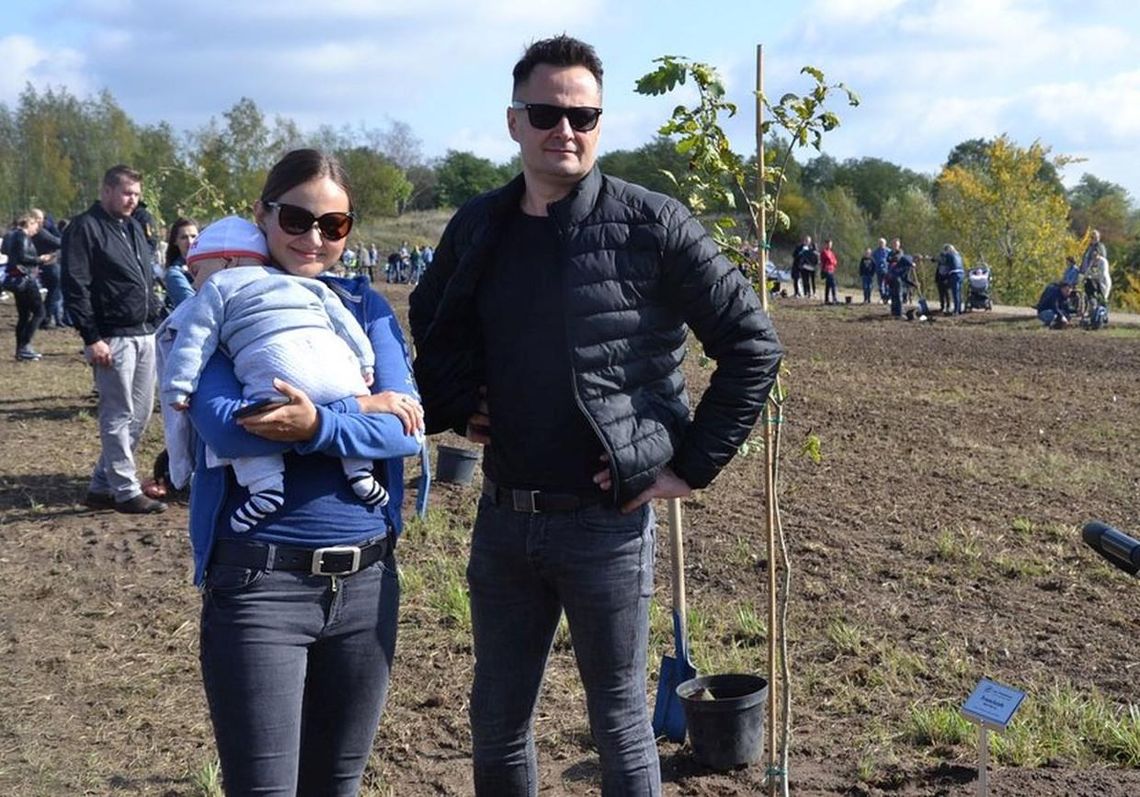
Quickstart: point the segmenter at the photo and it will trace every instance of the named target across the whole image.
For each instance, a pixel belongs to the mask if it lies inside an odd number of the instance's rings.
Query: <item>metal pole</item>
[[[988,731],[985,725],[979,724],[979,758],[977,788],[977,797],[987,797],[988,793]]]

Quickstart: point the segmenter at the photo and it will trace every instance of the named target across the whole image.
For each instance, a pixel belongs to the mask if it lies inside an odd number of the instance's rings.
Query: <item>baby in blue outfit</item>
[[[246,399],[253,401],[280,395],[272,385],[277,377],[304,391],[317,405],[367,393],[374,374],[375,356],[364,330],[331,290],[318,280],[292,276],[270,265],[264,234],[253,223],[232,215],[205,227],[188,252],[187,265],[197,273],[198,294],[180,304],[160,329],[160,336],[171,339],[160,382],[161,400],[178,411],[187,410],[205,365],[219,346],[230,358]],[[245,533],[284,504],[284,465],[282,455],[221,459],[207,450],[208,465],[230,465],[238,482],[249,491],[248,500],[231,515],[230,524],[234,532]],[[342,458],[344,471],[354,493],[368,505],[385,505],[389,494],[373,475],[370,459]]]

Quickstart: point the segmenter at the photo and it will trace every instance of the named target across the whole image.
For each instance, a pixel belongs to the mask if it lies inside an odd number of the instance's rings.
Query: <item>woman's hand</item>
[[[376,394],[356,397],[361,409],[367,413],[387,413],[392,414],[399,418],[403,424],[405,434],[410,435],[423,431],[424,426],[422,405],[411,395],[389,390]]]
[[[304,442],[312,439],[317,433],[319,426],[319,418],[315,406],[304,392],[279,379],[274,379],[274,388],[290,399],[290,403],[236,420],[237,424],[250,433],[266,439],[281,442]]]

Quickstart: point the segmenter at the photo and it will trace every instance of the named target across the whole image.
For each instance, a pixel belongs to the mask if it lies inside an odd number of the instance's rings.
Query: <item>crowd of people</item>
[[[1089,328],[1099,329],[1108,323],[1107,301],[1112,288],[1111,272],[1106,250],[1098,230],[1091,230],[1089,241],[1079,263],[1074,257],[1068,256],[1064,272],[1059,280],[1046,285],[1035,306],[1038,318],[1044,326],[1055,329],[1063,329],[1077,322]],[[1083,288],[1083,298],[1080,292]]]
[[[913,255],[905,251],[898,237],[888,246],[886,238],[879,238],[877,246],[865,248],[857,267],[864,305],[872,303],[874,297],[889,307],[891,316],[903,317],[904,306],[917,295],[920,313],[933,312],[926,304],[916,269],[917,264],[924,259],[932,261],[939,314],[958,315],[968,310],[991,306],[989,266],[981,260],[968,272],[962,255],[953,244],[946,243],[936,256]],[[1035,306],[1039,318],[1045,326],[1063,328],[1078,320],[1085,326],[1095,329],[1107,323],[1107,301],[1113,284],[1106,249],[1097,230],[1091,230],[1089,242],[1079,263],[1074,257],[1068,257],[1065,270],[1060,279],[1047,285]],[[821,272],[824,280],[823,305],[839,304],[836,286],[837,258],[830,238],[820,250],[808,234],[794,249],[789,274],[794,298],[816,297],[816,272]],[[771,289],[780,290],[777,283]]]
[[[399,283],[417,284],[425,271],[433,262],[435,251],[431,244],[415,245],[409,246],[408,241],[404,241],[384,259],[374,242],[366,246],[359,241],[354,249],[346,247],[340,262],[346,270],[366,273],[375,281],[378,270],[382,270],[387,284]]]
[[[888,248],[886,238],[879,238],[877,246],[866,248],[858,264],[858,269],[864,304],[871,304],[874,294],[882,304],[889,305],[891,316],[902,317],[904,307],[915,291],[920,291],[915,265],[919,258],[904,251],[900,238],[894,239]],[[790,274],[794,298],[813,298],[816,294],[816,272],[821,272],[824,282],[823,304],[839,304],[837,282],[838,258],[831,239],[826,239],[820,250],[808,234],[793,250]],[[963,313],[962,287],[965,273],[962,258],[951,244],[947,244],[937,259],[936,281],[940,302],[939,311],[945,314]]]
[[[33,337],[42,324],[68,324],[80,335],[97,394],[100,449],[83,501],[90,510],[152,515],[167,510],[167,488],[187,490],[194,580],[203,593],[199,636],[201,672],[227,794],[356,795],[389,690],[400,597],[395,555],[402,524],[404,458],[424,451],[424,433],[456,430],[483,447],[484,478],[468,565],[475,661],[470,712],[476,795],[533,795],[537,787],[533,718],[551,641],[563,612],[569,623],[601,764],[602,794],[660,795],[660,767],[645,694],[656,524],[651,500],[683,497],[708,484],[743,444],[763,406],[783,356],[777,336],[749,281],[726,260],[703,228],[678,201],[601,173],[595,161],[602,110],[602,66],[593,47],[564,35],[531,44],[514,68],[507,132],[520,148],[522,175],[465,205],[449,223],[437,248],[402,245],[382,263],[375,245],[346,246],[357,216],[347,173],[335,159],[311,148],[288,152],[269,171],[250,220],[231,216],[205,225],[179,217],[164,236],[141,202],[143,175],[124,164],[106,170],[96,202],[65,226],[36,211],[20,215],[4,239],[5,281],[18,309],[16,357],[34,362]],[[679,366],[689,330],[718,367],[711,386],[691,414]],[[166,484],[146,484],[135,457],[158,394],[164,419]],[[399,322],[372,280],[383,266],[387,283],[412,282],[409,321],[416,345],[414,365]],[[835,256],[825,246],[823,280],[833,301]],[[657,235],[655,246],[633,245],[632,231]]]

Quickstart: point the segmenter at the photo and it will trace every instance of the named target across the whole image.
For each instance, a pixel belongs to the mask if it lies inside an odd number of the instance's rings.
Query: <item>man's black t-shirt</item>
[[[503,233],[495,258],[480,280],[476,300],[486,356],[486,372],[492,443],[485,448],[484,473],[500,486],[580,493],[598,493],[591,477],[604,466],[599,459],[603,449],[598,438],[575,399],[569,348],[566,336],[564,283],[556,230],[551,219],[526,215],[520,210],[515,212]]]

